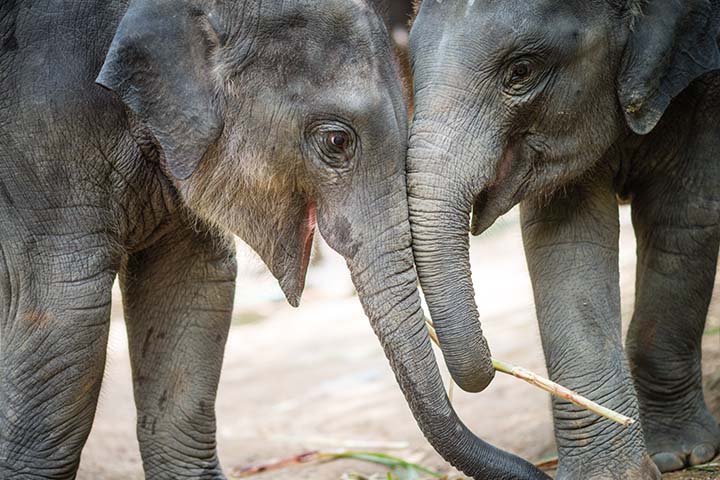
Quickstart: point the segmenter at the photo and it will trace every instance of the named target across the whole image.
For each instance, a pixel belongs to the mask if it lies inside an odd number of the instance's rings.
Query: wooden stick
[[[498,371],[515,377],[523,380],[531,384],[560,398],[562,398],[576,405],[627,427],[635,423],[635,420],[612,410],[588,399],[571,390],[534,373],[522,367],[515,366],[511,364],[492,358],[493,367]],[[440,345],[434,326],[430,320],[426,318],[426,324],[431,338],[436,345]]]

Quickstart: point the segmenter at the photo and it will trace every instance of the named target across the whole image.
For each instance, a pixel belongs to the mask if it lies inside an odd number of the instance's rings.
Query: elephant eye
[[[325,140],[328,148],[337,150],[343,152],[350,146],[350,139],[349,135],[345,132],[339,131],[334,131],[325,133]]]
[[[535,81],[538,77],[537,73],[539,69],[537,64],[533,61],[529,59],[520,59],[515,61],[509,66],[505,75],[504,84],[504,88],[507,93],[511,95],[522,95],[528,92],[534,85]]]
[[[356,154],[356,150],[358,149],[356,136],[352,128],[343,122],[334,119],[315,122],[309,125],[306,131],[308,144],[313,147],[316,157],[320,159],[324,164],[336,168],[342,168],[348,166]]]
[[[521,61],[512,65],[510,73],[511,77],[510,80],[513,82],[518,82],[523,80],[530,76],[532,69],[531,64],[527,61]]]

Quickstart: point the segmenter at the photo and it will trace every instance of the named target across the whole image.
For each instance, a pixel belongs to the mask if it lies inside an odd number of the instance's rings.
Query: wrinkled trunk
[[[464,185],[464,174],[456,169],[463,159],[453,158],[443,147],[448,140],[423,132],[421,123],[415,122],[408,156],[409,208],[413,239],[413,248],[418,274],[447,366],[455,382],[466,391],[475,392],[481,391],[490,383],[494,376],[489,347],[483,335],[475,301],[469,261],[469,223],[473,191]]]
[[[482,332],[475,302],[469,262],[469,227],[471,210],[477,196],[498,177],[496,153],[503,151],[503,141],[497,126],[493,129],[477,124],[488,120],[482,108],[475,110],[477,98],[468,98],[464,92],[475,64],[469,65],[463,48],[455,48],[452,35],[444,27],[442,15],[430,20],[415,23],[411,37],[411,48],[414,52],[415,110],[407,159],[408,194],[413,253],[418,275],[434,322],[448,369],[459,386],[467,391],[482,391],[495,376],[489,349]],[[429,440],[444,458],[473,478],[490,480],[550,478],[528,462],[496,448],[475,437],[459,420],[448,401],[432,353],[416,293],[393,296],[407,299],[402,307],[376,318],[376,329],[415,417]],[[467,6],[457,2],[437,9],[446,12],[454,8],[466,10]],[[409,278],[404,281],[409,290],[415,278]],[[402,328],[397,328],[396,321],[406,323]],[[395,273],[391,282],[403,277]],[[421,8],[428,9],[429,2],[424,2]]]
[[[365,310],[389,360],[398,382],[417,422],[426,437],[439,454],[456,467],[475,479],[509,480],[549,479],[546,475],[527,462],[506,452],[499,450],[476,437],[458,418],[447,398],[425,324],[417,287],[409,233],[405,224],[394,229],[390,229],[370,245],[364,245],[348,263]]]

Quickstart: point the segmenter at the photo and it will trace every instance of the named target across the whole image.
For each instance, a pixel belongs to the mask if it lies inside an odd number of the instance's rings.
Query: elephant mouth
[[[300,233],[303,244],[301,263],[303,279],[307,272],[307,268],[310,263],[310,254],[312,250],[312,242],[315,235],[315,229],[317,226],[317,205],[312,201],[307,203],[308,204],[305,210],[305,218]]]
[[[280,270],[279,283],[289,303],[294,307],[299,306],[300,300],[304,287],[311,254],[314,235],[317,225],[317,204],[312,200],[308,200],[305,205],[295,238],[289,246],[281,242],[280,246],[283,251]]]
[[[302,247],[298,273],[299,277],[298,280],[303,288],[304,285],[311,254],[314,235],[317,225],[317,207],[315,201],[309,201],[306,207],[304,220],[299,233]]]
[[[301,259],[301,274],[304,281],[309,263],[314,235],[317,224],[317,207],[315,201],[309,201],[306,208],[304,221],[300,231],[302,246],[303,244]]]

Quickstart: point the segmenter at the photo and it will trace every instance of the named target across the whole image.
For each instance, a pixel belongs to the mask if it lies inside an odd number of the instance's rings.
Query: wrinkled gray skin
[[[720,58],[720,2],[716,0],[547,0],[527,1],[505,0],[424,0],[410,34],[416,103],[408,156],[409,200],[416,266],[450,370],[460,386],[476,392],[492,380],[488,348],[479,326],[468,261],[468,221],[472,210],[472,233],[479,234],[521,200],[523,234],[548,368],[552,379],[643,422],[626,429],[556,399],[553,404],[561,479],[659,479],[653,460],[662,471],[673,470],[707,461],[719,450],[720,429],[703,401],[700,360],[701,338],[714,280],[720,236]],[[627,341],[628,363],[621,344],[618,274],[618,229],[617,194],[631,201],[638,242],[638,278],[635,310]],[[475,478],[506,478],[499,473]]]
[[[424,323],[413,266],[405,178],[407,126],[403,94],[386,32],[375,6],[361,0],[185,1],[156,0],[112,1],[6,0],[0,3],[0,479],[74,479],[83,445],[90,430],[103,375],[113,280],[120,277],[129,338],[138,422],[137,433],[147,479],[224,479],[216,454],[214,401],[231,314],[236,267],[227,232],[237,233],[260,254],[294,306],[301,296],[315,222],[328,243],[346,258],[362,302],[419,425],[443,456],[463,445],[459,463],[472,466],[478,449],[488,448],[460,423],[447,400]]]

